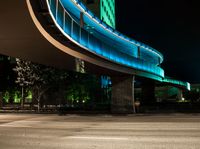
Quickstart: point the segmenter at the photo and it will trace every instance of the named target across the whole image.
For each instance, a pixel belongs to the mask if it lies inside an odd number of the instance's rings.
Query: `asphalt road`
[[[190,114],[186,115],[182,114],[160,115],[134,115],[122,116],[100,115],[92,115],[86,116],[70,115],[60,116],[56,115],[10,114],[0,114],[0,149],[200,149],[200,114]]]

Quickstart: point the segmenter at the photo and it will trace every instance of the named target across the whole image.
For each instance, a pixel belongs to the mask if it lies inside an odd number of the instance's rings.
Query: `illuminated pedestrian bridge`
[[[123,35],[106,24],[100,20],[91,12],[85,7],[81,1],[75,0],[62,0],[58,1],[52,0],[48,0],[47,3],[50,14],[56,25],[63,34],[68,38],[79,46],[103,58],[113,62],[121,65],[150,73],[158,77],[163,78],[164,76],[164,71],[158,66],[163,62],[163,57],[161,53],[150,47],[127,37]]]
[[[165,79],[163,69],[159,66],[163,61],[163,55],[156,50],[144,44],[134,40],[120,33],[116,30],[106,24],[97,17],[79,0],[47,0],[48,9],[53,20],[56,25],[63,34],[68,38],[79,46],[103,58],[119,64],[128,67],[149,73],[154,75],[154,79],[165,82],[172,83],[185,86],[188,88],[189,84],[180,81]]]
[[[0,2],[0,11],[5,12],[0,14],[0,19],[4,21],[0,26],[0,52],[6,55],[23,58],[44,64],[61,67],[63,68],[74,69],[76,59],[83,61],[85,69],[92,72],[97,73],[113,76],[113,86],[117,84],[116,90],[114,86],[113,88],[113,98],[124,98],[125,94],[130,94],[130,98],[124,100],[126,104],[131,105],[132,95],[132,91],[122,94],[123,96],[116,97],[120,93],[116,93],[119,88],[129,89],[133,88],[134,76],[138,76],[161,82],[167,83],[186,89],[190,89],[190,83],[165,78],[164,71],[160,66],[163,61],[163,55],[159,52],[151,47],[128,37],[120,33],[105,23],[96,16],[79,0],[24,0],[18,1],[8,0]],[[118,103],[113,100],[113,105],[119,106]],[[118,83],[121,80],[122,84]]]

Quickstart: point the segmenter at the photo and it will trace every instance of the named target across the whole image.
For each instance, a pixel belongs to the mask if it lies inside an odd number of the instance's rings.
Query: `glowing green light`
[[[3,98],[6,104],[7,102],[8,104],[10,97],[10,95],[8,91],[7,90],[4,94]]]

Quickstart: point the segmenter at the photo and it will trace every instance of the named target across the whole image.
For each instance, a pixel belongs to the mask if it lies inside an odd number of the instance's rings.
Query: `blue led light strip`
[[[51,15],[56,25],[63,34],[78,45],[83,48],[97,55],[112,61],[119,64],[123,65],[143,71],[148,72],[161,77],[162,79],[164,76],[164,71],[159,67],[149,63],[142,60],[126,54],[119,51],[111,45],[108,44],[110,43],[104,43],[99,40],[96,38],[94,36],[84,29],[80,27],[80,25],[76,21],[70,14],[73,12],[67,12],[66,10],[60,2],[59,0],[47,0],[47,2],[49,9]],[[81,32],[82,37],[80,38],[79,32],[80,33]],[[67,18],[69,20],[64,21],[62,21],[66,19]],[[64,19],[63,20],[64,15],[66,18]],[[73,3],[70,4],[74,5]],[[65,26],[62,25],[65,24]]]
[[[141,45],[140,43],[136,43],[125,36],[123,36],[119,33],[106,25],[98,19],[93,19],[96,17],[92,13],[87,10],[82,8],[82,2],[75,0],[46,0],[48,5],[49,12],[55,24],[62,33],[68,38],[79,46],[103,58],[122,65],[155,75],[153,79],[158,80],[162,82],[167,81],[164,77],[164,70],[159,67],[155,64],[150,62],[150,59],[156,58],[158,55],[160,63],[163,59],[162,54],[161,54],[155,50],[153,50],[147,46]],[[99,32],[93,32],[81,26],[79,21],[80,13],[84,13],[84,20],[86,24],[91,22],[88,21],[96,21],[98,26],[96,27],[103,26],[104,30],[108,31],[115,35],[116,40],[123,38],[124,42],[127,41],[132,44],[139,44],[140,50],[140,56],[144,56],[144,59],[129,54],[122,51],[118,48],[114,46],[107,40],[103,41],[97,37],[95,37]],[[150,52],[156,55],[151,57],[148,56]],[[188,86],[188,84],[180,83],[178,85]],[[91,28],[95,31],[95,27]],[[124,50],[128,47],[124,46]],[[64,4],[61,2],[65,2]],[[81,8],[79,4],[81,4]]]
[[[111,27],[98,19],[91,11],[87,9],[81,1],[82,0],[69,0],[72,1],[75,5],[76,3],[76,6],[88,16],[95,22],[100,26],[104,28],[104,29],[108,31],[112,34],[118,37],[119,38],[120,38],[126,42],[128,42],[132,44],[140,47],[143,48],[148,51],[151,52],[156,55],[160,58],[160,61],[162,64],[163,60],[163,55],[159,52],[151,47],[140,42],[134,40],[122,34],[115,30]],[[61,0],[62,2],[66,2],[66,0]]]

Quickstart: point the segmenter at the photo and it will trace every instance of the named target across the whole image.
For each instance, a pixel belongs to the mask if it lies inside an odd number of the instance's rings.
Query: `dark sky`
[[[165,70],[165,74],[172,77],[193,83],[200,83],[200,8],[199,1],[189,0],[116,0],[117,29],[121,32],[154,48],[163,53],[164,57],[164,62],[162,66]]]

